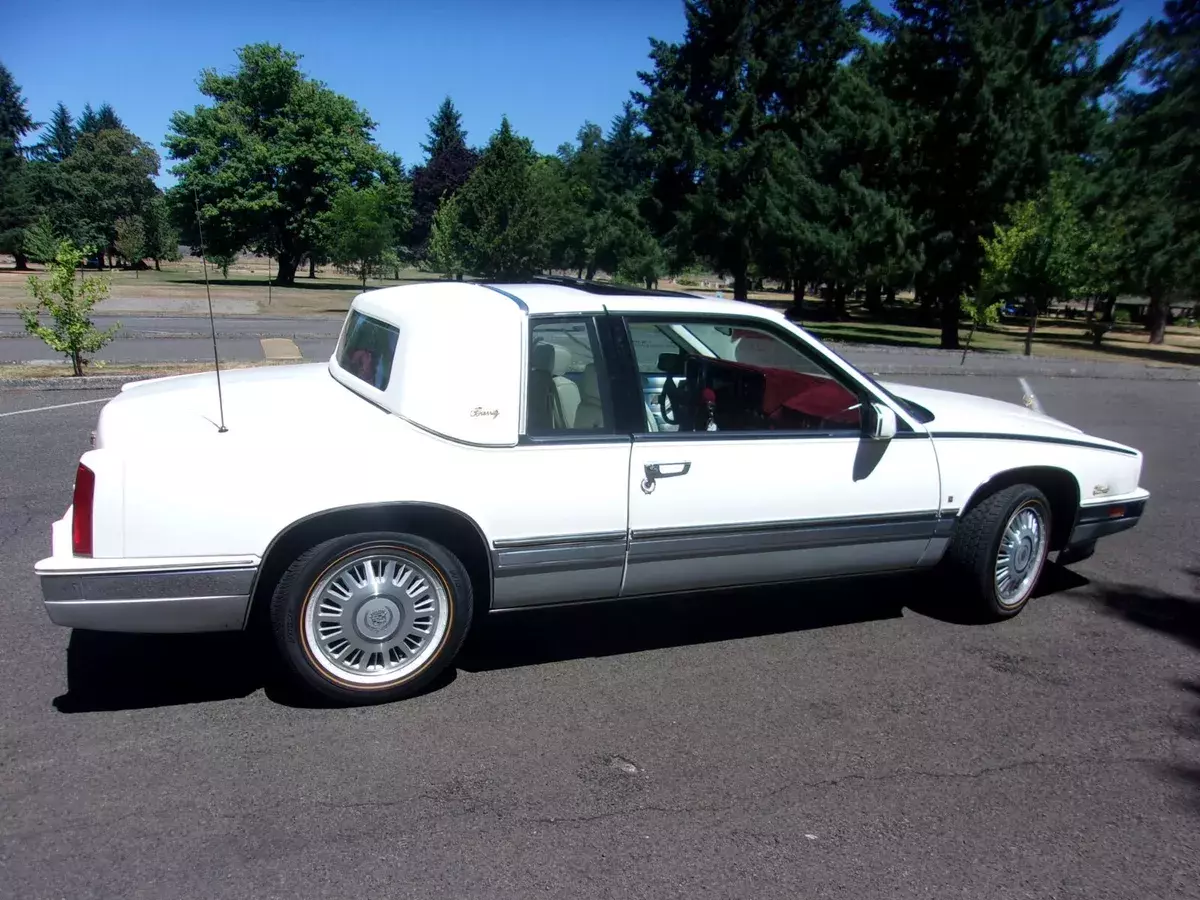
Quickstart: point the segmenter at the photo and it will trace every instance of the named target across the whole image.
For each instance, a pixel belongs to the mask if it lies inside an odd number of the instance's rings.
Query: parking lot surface
[[[5,586],[0,661],[0,897],[147,897],[802,897],[1135,898],[1200,896],[1200,468],[1196,464],[1200,384],[1027,377],[1046,413],[1144,450],[1151,503],[1139,527],[1101,542],[1096,556],[1069,569],[1049,566],[1039,596],[1016,621],[989,626],[963,624],[953,602],[922,579],[887,579],[493,616],[471,639],[457,667],[429,693],[404,703],[355,710],[307,708],[272,686],[261,645],[244,635],[161,637],[74,633],[51,625],[41,607],[32,563],[48,552],[49,525],[69,504],[73,472],[100,407],[93,392],[0,391],[0,578]],[[1023,387],[1006,376],[895,378],[1021,402]]]

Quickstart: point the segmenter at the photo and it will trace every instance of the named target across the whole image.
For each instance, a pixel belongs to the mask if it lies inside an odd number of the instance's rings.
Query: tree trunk
[[[846,300],[848,292],[848,286],[844,283],[838,282],[835,287],[834,293],[835,315],[838,320],[845,320],[849,318],[846,309]]]
[[[792,281],[792,308],[794,311],[794,318],[798,321],[803,320],[805,286],[803,277],[797,276]]]
[[[83,372],[82,361],[78,351],[72,351],[71,356],[73,368],[73,375],[76,377],[83,377]]]
[[[919,288],[916,295],[920,305],[920,321],[924,324],[933,324],[935,317],[935,308],[937,305],[937,297],[931,288]],[[943,304],[942,308],[944,313],[945,308]],[[954,347],[957,348],[957,342]]]
[[[868,281],[866,285],[866,289],[864,305],[868,312],[878,314],[882,312],[882,296],[881,285],[876,281]]]
[[[959,349],[960,345],[958,332],[959,324],[961,301],[958,291],[954,290],[943,295],[941,299],[941,349]]]
[[[1033,338],[1036,328],[1039,305],[1035,297],[1029,296],[1026,300],[1026,312],[1028,321],[1027,330],[1024,343],[1024,356],[1032,356],[1032,344]]]
[[[308,262],[308,276],[311,280],[316,278],[315,263],[315,259],[310,255]]]
[[[792,290],[792,278],[785,278],[781,280],[780,289],[781,293],[790,293]]]
[[[1165,331],[1168,315],[1168,310],[1165,298],[1162,293],[1157,291],[1150,294],[1150,302],[1147,311],[1146,326],[1150,334],[1149,340],[1151,344],[1160,345],[1165,342]]]
[[[155,271],[161,271],[160,262],[159,258],[155,257],[154,262]]]
[[[734,299],[744,301],[748,300],[748,280],[746,271],[743,267],[733,273],[734,277]]]
[[[594,264],[590,264],[586,267],[585,274],[585,280],[590,281],[594,279],[596,272],[596,268]]]
[[[456,272],[455,275],[455,281],[461,282],[463,279],[463,273],[461,272]]]
[[[28,269],[28,260],[26,256],[20,252],[16,252],[14,255],[14,268],[17,270],[23,271]]]
[[[367,274],[368,268],[366,262],[364,261],[360,269],[361,279],[361,284],[364,292],[366,288]]]
[[[894,306],[896,299],[896,293],[895,288],[889,285],[886,291],[885,304],[889,306]]]
[[[277,258],[277,271],[274,283],[277,286],[290,286],[294,285],[296,271],[299,263],[299,259],[281,251]]]
[[[826,319],[832,320],[834,316],[834,296],[833,298],[834,285],[827,281],[821,285],[820,292],[821,297],[824,304],[823,314]]]

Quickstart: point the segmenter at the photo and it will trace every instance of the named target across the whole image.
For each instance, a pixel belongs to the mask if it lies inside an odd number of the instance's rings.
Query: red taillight
[[[78,556],[91,556],[93,551],[93,504],[95,481],[95,474],[81,462],[78,467],[75,481],[73,499],[73,521],[72,525],[73,553]]]

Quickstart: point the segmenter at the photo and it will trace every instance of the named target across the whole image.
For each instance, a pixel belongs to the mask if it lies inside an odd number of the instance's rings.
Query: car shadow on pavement
[[[896,575],[780,586],[508,612],[487,616],[478,622],[454,665],[427,687],[426,692],[441,690],[454,680],[456,669],[484,671],[592,656],[603,656],[793,632],[900,617],[906,609],[952,624],[975,624],[960,599],[933,575]],[[107,633],[74,629],[67,650],[67,691],[52,701],[62,713],[100,712],[241,699],[264,687],[270,701],[293,707],[318,707],[324,705],[292,690],[279,674],[264,635],[241,633],[171,635]],[[1040,597],[1088,583],[1070,570],[1048,564],[1037,593]]]
[[[596,656],[604,656],[793,632],[899,617],[906,607],[918,613],[953,622],[942,607],[952,608],[952,603],[935,598],[942,590],[935,578],[906,575],[817,582],[750,589],[502,612],[490,615],[474,629],[456,665],[467,671],[482,671]]]
[[[74,629],[67,648],[67,692],[54,699],[54,707],[62,713],[109,711],[205,702],[245,697],[263,686],[265,674],[261,654],[253,652],[253,641],[245,633],[162,635],[97,632]]]
[[[1174,594],[1133,585],[1113,583],[1096,583],[1093,592],[1105,611],[1126,621],[1172,638],[1195,650],[1200,651],[1200,567],[1184,570],[1194,580],[1191,594]],[[1200,679],[1176,681],[1177,689],[1192,695],[1195,699],[1185,716],[1172,715],[1172,726],[1181,740],[1177,747],[1195,760],[1200,754]],[[1165,767],[1172,775],[1192,788],[1191,804],[1194,811],[1200,815],[1200,765],[1193,762],[1175,762]]]

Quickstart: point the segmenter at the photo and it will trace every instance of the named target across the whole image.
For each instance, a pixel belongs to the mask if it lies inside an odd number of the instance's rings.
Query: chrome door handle
[[[649,463],[644,465],[645,476],[641,484],[642,491],[647,494],[652,493],[655,488],[657,479],[684,476],[690,471],[691,461],[668,463]]]

